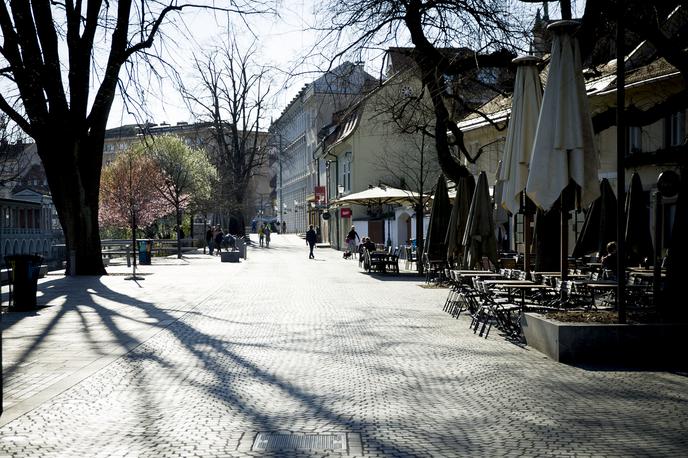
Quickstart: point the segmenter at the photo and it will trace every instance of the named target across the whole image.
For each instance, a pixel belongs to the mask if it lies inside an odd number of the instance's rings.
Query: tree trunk
[[[424,230],[423,226],[424,216],[423,205],[421,204],[415,206],[416,222],[416,264],[417,270],[420,275],[423,275],[424,271],[424,268],[420,254],[422,252],[424,243]]]
[[[181,236],[182,214],[181,210],[179,206],[177,206],[176,211],[176,226],[177,248],[177,254],[178,260],[182,258]]]
[[[36,138],[37,152],[43,163],[46,175],[65,238],[67,260],[66,275],[106,275],[102,260],[98,220],[100,175],[102,158],[102,135],[99,143],[87,135],[74,139],[65,138],[65,132],[57,129],[47,132],[46,140]],[[54,141],[61,138],[61,142]]]

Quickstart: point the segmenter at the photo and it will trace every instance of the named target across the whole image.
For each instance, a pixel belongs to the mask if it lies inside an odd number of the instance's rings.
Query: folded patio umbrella
[[[493,210],[486,176],[485,172],[481,172],[479,176],[475,192],[472,199],[463,240],[464,250],[463,268],[472,268],[481,261],[483,257],[487,257],[496,267],[498,265],[495,232],[495,225],[493,217]]]
[[[525,56],[512,60],[517,66],[510,118],[507,133],[502,167],[499,172],[499,180],[504,183],[504,189],[500,199],[495,201],[498,208],[505,208],[514,215],[520,210],[521,194],[526,188],[533,145],[536,133],[542,98],[542,89],[538,69],[536,65],[541,60],[532,56]]]
[[[606,254],[606,245],[610,242],[615,241],[617,236],[616,232],[617,228],[617,214],[616,212],[617,200],[611,187],[606,177],[600,181],[600,197],[591,203],[587,210],[582,228],[575,245],[572,256],[578,258],[596,252],[602,254]]]
[[[451,206],[448,195],[446,182],[443,174],[440,174],[436,183],[434,196],[426,240],[424,248],[424,253],[429,261],[445,261],[447,254],[446,235],[451,214]]]
[[[626,255],[629,265],[637,265],[642,262],[645,258],[653,259],[654,250],[650,233],[649,220],[649,211],[647,198],[643,191],[642,183],[639,174],[634,172],[631,178],[630,189],[626,197],[625,208],[626,217],[625,236]]]
[[[543,97],[531,159],[526,191],[527,195],[541,210],[549,211],[559,200],[561,248],[559,253],[562,281],[567,277],[568,229],[565,223],[568,210],[572,208],[569,204],[569,196],[576,195],[578,207],[587,206],[600,195],[598,179],[599,157],[595,149],[592,124],[582,70],[580,52],[577,40],[573,36],[573,32],[580,24],[576,21],[559,21],[547,26],[553,35],[552,50],[547,83]]]
[[[553,34],[552,52],[546,88],[544,92],[530,164],[530,168],[526,188],[527,194],[538,207],[546,211],[550,209],[570,182],[575,183],[580,192],[579,206],[586,207],[600,195],[598,178],[599,158],[594,146],[592,124],[582,70],[580,52],[577,40],[572,35],[572,28],[579,24],[574,21],[559,21],[547,27]]]
[[[462,243],[471,202],[475,187],[475,181],[473,175],[460,179],[457,185],[456,198],[455,196],[445,242],[447,246],[447,260],[450,265],[456,265],[460,263],[464,250],[463,243]]]
[[[506,227],[505,227],[509,220],[509,212],[499,203],[502,201],[504,193],[504,182],[500,178],[500,173],[503,166],[503,162],[499,161],[496,174],[496,180],[494,186],[493,196],[494,206],[494,219],[496,227],[496,235],[499,240],[500,233],[505,235]]]

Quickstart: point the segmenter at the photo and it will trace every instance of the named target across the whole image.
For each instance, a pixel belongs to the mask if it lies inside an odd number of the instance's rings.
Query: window
[[[637,126],[628,126],[628,140],[627,151],[631,153],[637,153],[642,152],[642,129]]]
[[[343,192],[347,192],[351,191],[351,160],[350,162],[351,153],[347,152],[341,160],[342,161],[341,165],[342,175],[341,183],[344,188]]]
[[[677,146],[682,145],[685,141],[686,130],[685,127],[685,111],[680,111],[671,115],[669,118],[668,147]]]
[[[498,76],[496,68],[480,68],[477,72],[476,76],[479,81],[484,84],[489,85],[495,85],[498,80]]]

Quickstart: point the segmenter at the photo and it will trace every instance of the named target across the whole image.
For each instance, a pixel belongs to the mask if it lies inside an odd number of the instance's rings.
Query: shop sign
[[[350,208],[341,208],[340,210],[340,214],[342,218],[346,218],[351,217],[352,211]]]
[[[314,189],[315,201],[321,203],[325,202],[326,187],[324,186],[315,186]]]

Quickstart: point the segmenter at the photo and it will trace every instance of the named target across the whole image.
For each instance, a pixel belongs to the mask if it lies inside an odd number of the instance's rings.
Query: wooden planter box
[[[614,324],[584,323],[565,323],[548,319],[542,315],[533,313],[525,313],[522,322],[522,329],[527,345],[545,354],[555,361],[570,364],[587,364],[592,363],[634,365],[669,365],[673,367],[688,367],[688,354],[685,350],[686,337],[688,333],[688,324]]]

